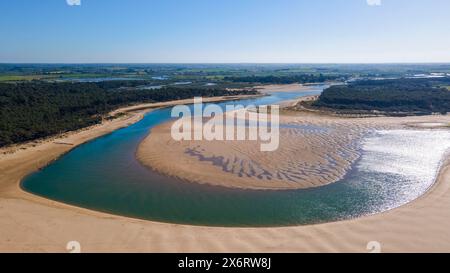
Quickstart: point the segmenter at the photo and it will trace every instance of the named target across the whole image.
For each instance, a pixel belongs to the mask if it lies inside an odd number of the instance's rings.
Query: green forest
[[[105,115],[118,107],[132,104],[148,102],[158,102],[191,98],[198,96],[206,97],[219,96],[227,96],[243,94],[256,94],[256,91],[229,91],[221,89],[167,87],[159,89],[144,89],[139,87],[148,83],[144,81],[119,81],[89,82],[54,82],[32,81],[30,82],[8,83],[0,83],[0,147],[7,145],[41,138],[56,134],[74,130],[100,123]]]
[[[450,78],[444,78],[440,79],[407,79],[385,80],[368,80],[351,83],[347,85],[341,85],[333,86],[325,90],[316,102],[313,103],[313,107],[329,108],[337,110],[344,110],[381,111],[394,113],[395,112],[406,112],[418,114],[445,113],[450,112],[450,92],[444,87],[450,83]]]

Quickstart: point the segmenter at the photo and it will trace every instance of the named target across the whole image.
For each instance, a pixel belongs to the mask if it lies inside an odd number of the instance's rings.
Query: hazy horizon
[[[297,0],[248,0],[240,1],[218,0],[214,1],[204,0],[181,1],[177,0],[130,1],[110,0],[58,0],[48,1],[16,0],[0,2],[0,8],[3,12],[0,22],[0,35],[5,38],[0,46],[0,64],[43,64],[423,64],[450,63],[450,37],[448,33],[450,2],[445,0]]]
[[[0,65],[450,65],[450,61],[448,62],[381,62],[354,63],[350,62],[328,63],[324,62],[310,63],[290,62],[278,63],[256,62],[0,62]]]

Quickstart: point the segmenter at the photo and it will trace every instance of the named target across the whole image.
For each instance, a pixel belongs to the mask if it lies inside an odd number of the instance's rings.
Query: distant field
[[[62,74],[55,77],[66,78],[72,78],[76,79],[81,78],[79,79],[86,78],[102,78],[111,77],[111,74],[104,74],[86,73],[70,73],[66,74]]]
[[[26,81],[37,80],[47,78],[52,78],[55,76],[43,75],[0,75],[0,82],[13,81]]]
[[[104,74],[84,73],[71,73],[67,74],[63,74],[41,75],[0,75],[0,82],[19,81],[43,80],[45,79],[49,80],[50,79],[76,79],[97,78],[101,78],[114,77],[110,75],[112,74]],[[129,75],[124,75],[120,77],[126,78],[131,76]]]

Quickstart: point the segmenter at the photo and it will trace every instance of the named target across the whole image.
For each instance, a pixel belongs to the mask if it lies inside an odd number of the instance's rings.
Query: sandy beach
[[[152,129],[152,133],[140,144],[136,155],[142,164],[163,174],[193,182],[233,188],[267,190],[304,189],[318,187],[340,181],[350,169],[352,165],[360,156],[360,144],[364,135],[373,130],[394,129],[403,129],[424,124],[444,124],[448,117],[433,116],[394,118],[385,117],[369,118],[345,118],[333,117],[302,112],[291,112],[285,115],[280,115],[279,147],[276,151],[268,153],[260,150],[261,141],[220,141],[216,140],[212,141],[203,140],[199,141],[177,141],[172,138],[171,131],[173,121],[162,124]]]
[[[271,85],[267,85],[255,86],[254,88],[263,93],[276,92],[284,92],[303,91],[310,91],[311,89],[311,85],[297,84],[282,84],[284,85],[276,84],[269,84]]]
[[[382,252],[450,252],[450,161],[446,162],[441,169],[437,183],[427,194],[407,205],[381,214],[352,220],[318,225],[280,228],[215,228],[159,223],[134,219],[87,210],[55,202],[26,193],[20,189],[19,182],[26,175],[43,167],[78,145],[87,141],[138,121],[149,108],[166,106],[174,104],[154,104],[123,109],[128,114],[120,118],[89,129],[69,134],[62,138],[56,138],[7,150],[2,150],[0,161],[0,252],[67,252],[66,245],[68,241],[79,241],[83,252],[368,252],[367,244],[372,241],[380,242]],[[390,118],[380,118],[380,126],[402,126],[411,123],[448,123],[449,116],[432,117]],[[302,117],[302,121],[298,121],[296,116],[288,116],[284,122],[300,124],[318,122],[317,117],[311,116]],[[364,122],[373,124],[373,120],[365,119],[359,121],[352,119],[345,122],[357,123],[364,129]],[[322,117],[322,122],[333,125],[339,119],[331,118],[327,120]]]
[[[152,134],[141,143],[137,152],[137,156],[141,163],[163,174],[195,182],[234,188],[271,190],[290,189],[303,189],[321,186],[340,180],[350,168],[352,163],[359,157],[354,142],[361,138],[364,131],[361,124],[335,121],[331,124],[324,118],[297,121],[288,123],[282,118],[281,123],[288,126],[280,128],[279,148],[275,151],[270,153],[260,151],[261,141],[252,141],[248,140],[240,141],[175,141],[171,135],[171,129],[173,122],[167,122],[152,129]]]

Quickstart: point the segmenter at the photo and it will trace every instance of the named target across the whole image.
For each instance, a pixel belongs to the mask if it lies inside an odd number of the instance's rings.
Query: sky
[[[419,62],[450,62],[450,0],[445,0],[0,0],[0,63],[388,63]]]

